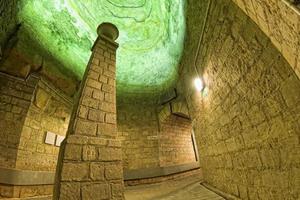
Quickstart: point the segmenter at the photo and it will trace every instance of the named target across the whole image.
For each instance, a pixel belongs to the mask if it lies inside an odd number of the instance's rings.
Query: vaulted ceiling
[[[71,72],[80,80],[83,75],[85,69],[90,55],[90,49],[97,36],[96,31],[97,26],[103,22],[111,22],[117,25],[120,32],[120,36],[117,41],[120,45],[117,54],[117,88],[119,92],[140,93],[157,93],[171,86],[176,79],[178,66],[182,52],[185,32],[184,0],[70,0],[20,0],[18,16],[22,25],[30,37],[30,43],[34,42],[40,49],[37,53],[44,57],[53,58],[59,63],[56,67],[60,68],[66,73]]]

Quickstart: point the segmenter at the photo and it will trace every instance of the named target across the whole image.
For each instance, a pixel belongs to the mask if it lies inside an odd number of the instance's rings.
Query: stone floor
[[[200,184],[201,180],[196,177],[190,177],[188,178],[178,179],[165,182],[161,183],[146,185],[132,186],[126,187],[125,196],[127,200],[224,200],[224,198],[209,190]]]

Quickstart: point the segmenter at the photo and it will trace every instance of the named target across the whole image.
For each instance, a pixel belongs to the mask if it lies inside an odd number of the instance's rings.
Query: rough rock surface
[[[201,8],[197,11],[194,5],[204,6],[209,1],[195,1],[188,5],[188,13],[187,22],[188,34],[185,51],[182,63],[181,80],[178,86],[180,93],[184,93],[188,102],[198,143],[201,164],[203,168],[204,179],[212,185],[226,192],[244,199],[299,199],[299,154],[300,109],[299,105],[300,95],[300,81],[291,66],[273,44],[273,43],[243,11],[231,1],[220,0],[212,2],[196,66],[198,70],[204,78],[207,88],[204,92],[200,93],[193,88],[192,81],[196,76],[194,65],[197,43],[201,34],[201,27],[205,14]]]

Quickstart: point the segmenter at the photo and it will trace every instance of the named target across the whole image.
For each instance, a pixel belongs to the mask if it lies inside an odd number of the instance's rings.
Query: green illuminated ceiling
[[[172,85],[176,79],[178,65],[182,51],[185,31],[184,0],[21,0],[20,7],[19,17],[25,28],[40,46],[44,49],[43,51],[52,56],[62,64],[60,67],[71,70],[80,79],[83,74],[90,55],[90,49],[96,38],[96,27],[103,22],[111,22],[117,25],[120,32],[120,36],[117,41],[120,45],[117,55],[117,86],[119,92],[158,92]]]

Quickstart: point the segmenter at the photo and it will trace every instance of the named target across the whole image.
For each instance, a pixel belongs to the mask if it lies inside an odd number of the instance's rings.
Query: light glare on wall
[[[204,89],[204,85],[202,79],[200,78],[196,78],[194,81],[194,83],[196,90],[200,92],[201,91]]]

